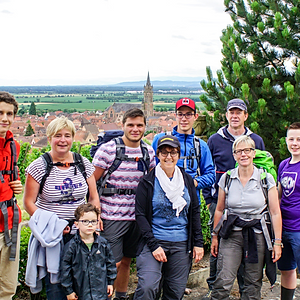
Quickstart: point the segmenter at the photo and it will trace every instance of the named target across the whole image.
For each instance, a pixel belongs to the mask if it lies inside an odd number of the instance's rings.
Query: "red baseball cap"
[[[176,103],[176,109],[177,111],[180,107],[185,106],[189,107],[190,108],[194,111],[196,112],[195,102],[191,99],[187,98],[183,98],[179,100]]]

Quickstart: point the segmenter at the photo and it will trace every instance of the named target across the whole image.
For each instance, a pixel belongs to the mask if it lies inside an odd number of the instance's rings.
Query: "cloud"
[[[1,13],[7,14],[11,14],[11,12],[7,10],[2,10]]]
[[[187,38],[183,36],[179,35],[172,35],[172,38],[184,40],[193,40],[191,38]]]

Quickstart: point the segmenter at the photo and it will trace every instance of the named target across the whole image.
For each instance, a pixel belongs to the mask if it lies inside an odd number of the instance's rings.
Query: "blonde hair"
[[[253,139],[249,136],[245,135],[243,135],[241,136],[234,141],[236,142],[234,142],[232,147],[232,151],[235,151],[236,147],[241,143],[245,143],[250,146],[250,148],[256,149],[255,148],[255,143]]]
[[[71,121],[67,118],[64,116],[57,118],[50,122],[50,123],[47,127],[46,134],[48,139],[50,139],[55,135],[61,130],[64,129],[68,129],[71,133],[72,137],[76,136],[75,135],[75,127],[72,121]]]

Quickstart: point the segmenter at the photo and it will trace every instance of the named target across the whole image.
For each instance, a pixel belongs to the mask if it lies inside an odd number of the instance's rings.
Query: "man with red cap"
[[[177,165],[184,168],[188,174],[192,175],[200,202],[200,190],[206,187],[209,187],[213,185],[215,181],[215,170],[210,151],[207,144],[199,138],[195,137],[195,131],[193,127],[193,123],[198,117],[196,110],[195,102],[191,99],[187,98],[182,98],[176,102],[176,116],[177,126],[173,127],[172,135],[177,137],[180,143],[181,152],[180,158],[178,161]],[[166,133],[160,133],[155,136],[152,145],[152,146],[156,152],[157,147],[157,143],[160,137]]]

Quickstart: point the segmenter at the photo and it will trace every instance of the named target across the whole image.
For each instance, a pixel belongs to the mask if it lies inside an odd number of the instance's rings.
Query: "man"
[[[240,99],[233,99],[228,102],[226,116],[228,123],[229,124],[219,129],[217,133],[213,134],[208,140],[208,146],[211,152],[216,171],[216,182],[211,189],[207,188],[203,190],[203,194],[210,213],[210,218],[211,232],[214,227],[213,221],[218,197],[218,183],[220,178],[226,171],[235,167],[235,161],[232,152],[232,146],[236,138],[240,137],[242,135],[249,135],[254,140],[256,149],[265,150],[264,142],[261,137],[254,133],[244,125],[248,117],[247,107],[244,101]],[[210,293],[214,282],[216,278],[217,266],[217,259],[211,255],[210,258],[210,275],[207,280],[209,291],[207,295],[202,300],[210,299]],[[240,292],[242,291],[243,281],[240,275],[238,273],[238,279],[240,287]]]
[[[19,224],[21,220],[21,212],[16,202],[14,195],[22,193],[22,186],[18,176],[17,161],[20,149],[19,145],[13,138],[13,134],[9,130],[13,122],[18,109],[18,104],[13,95],[6,92],[0,92],[0,151],[1,155],[0,160],[0,220],[0,300],[10,300],[15,293],[18,281],[19,253],[20,236],[19,233]]]
[[[200,202],[200,190],[206,187],[209,187],[213,185],[215,181],[215,169],[212,160],[211,154],[206,142],[197,137],[197,139],[200,145],[200,149],[195,149],[198,147],[195,142],[195,131],[193,128],[193,123],[198,117],[196,110],[195,102],[188,98],[184,98],[177,101],[176,106],[176,116],[177,126],[173,127],[172,135],[176,136],[180,142],[181,154],[177,164],[180,167],[184,167],[187,173],[193,177],[198,196]],[[152,146],[156,152],[157,147],[157,143],[160,137],[166,133],[160,133],[154,137]]]
[[[135,190],[138,184],[139,180],[143,175],[143,166],[146,162],[141,159],[143,155],[141,147],[141,140],[144,135],[146,124],[146,119],[143,113],[140,109],[134,108],[125,112],[123,119],[123,129],[124,133],[121,139],[125,146],[125,155],[132,159],[122,161],[118,168],[113,172],[106,182],[107,189],[113,188],[119,192],[115,194],[104,194],[100,195],[101,211],[101,218],[103,222],[104,231],[101,235],[108,240],[110,244],[117,263],[117,277],[115,281],[115,299],[129,299],[127,295],[127,288],[129,279],[131,258],[135,257],[136,253],[136,248],[139,237],[139,232],[136,225],[135,218]],[[95,168],[94,176],[97,180],[104,176],[115,160],[116,154],[116,140],[114,139],[100,146],[95,155],[93,161]],[[147,149],[149,156],[149,170],[155,166],[154,152],[151,146],[147,145]]]

